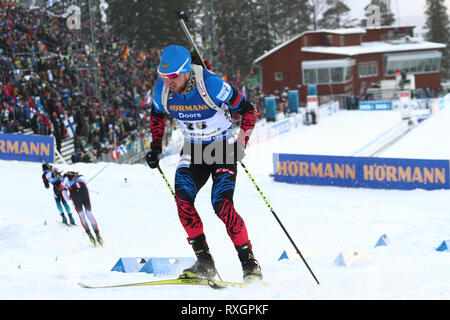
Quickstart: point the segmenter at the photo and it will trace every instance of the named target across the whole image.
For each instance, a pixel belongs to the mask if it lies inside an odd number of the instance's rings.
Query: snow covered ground
[[[235,197],[235,208],[245,219],[255,254],[261,265],[267,286],[256,285],[243,289],[216,290],[200,287],[143,287],[89,290],[80,288],[78,282],[94,285],[148,281],[162,278],[145,273],[125,273],[110,271],[120,257],[192,257],[193,253],[178,219],[174,200],[158,172],[142,164],[132,165],[111,164],[89,183],[93,211],[105,242],[104,247],[93,248],[75,215],[78,227],[62,226],[50,190],[43,187],[40,164],[14,161],[0,161],[2,205],[0,209],[0,299],[123,300],[252,300],[419,299],[450,299],[450,253],[435,251],[443,240],[450,240],[450,190],[427,191],[423,190],[402,191],[309,186],[275,183],[271,177],[273,152],[332,155],[350,155],[401,120],[399,111],[341,111],[314,126],[301,126],[272,140],[249,147],[244,162],[299,248],[311,255],[306,259],[320,282],[318,286],[301,260],[278,260],[284,250],[291,250],[292,246],[243,170],[238,175]],[[421,124],[379,156],[386,157],[437,159],[450,159],[450,105]],[[241,281],[242,274],[237,255],[221,221],[215,216],[210,203],[210,181],[198,194],[196,206],[203,220],[206,235],[219,272],[226,281]],[[340,252],[365,249],[371,259],[369,263],[342,267],[333,263]],[[58,167],[63,170],[77,170],[89,179],[108,164],[80,164]],[[173,186],[175,156],[162,160],[161,166]],[[389,246],[373,247],[383,233],[389,238]]]

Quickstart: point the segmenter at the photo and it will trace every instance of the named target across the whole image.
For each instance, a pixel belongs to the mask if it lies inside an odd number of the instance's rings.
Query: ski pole
[[[86,182],[86,184],[90,182],[92,180],[99,174],[109,166],[112,162],[111,162],[108,164],[100,170],[90,179]]]
[[[308,264],[304,258],[300,251],[291,237],[271,206],[269,202],[260,189],[250,173],[247,168],[241,160],[240,163],[255,187],[261,196],[271,212],[281,227],[284,232],[299,255],[317,283],[318,284],[320,283],[319,282]]]
[[[165,175],[158,164],[157,168],[166,184],[170,190],[173,196],[175,197],[175,194],[172,188]]]

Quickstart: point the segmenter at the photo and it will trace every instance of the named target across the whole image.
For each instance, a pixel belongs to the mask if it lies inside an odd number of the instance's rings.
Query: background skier
[[[71,192],[70,193],[70,197],[79,216],[83,227],[88,235],[91,242],[96,246],[96,242],[89,228],[86,218],[86,215],[95,233],[97,241],[99,244],[103,245],[103,241],[100,235],[98,225],[93,215],[91,205],[89,194],[85,179],[78,172],[70,171],[63,175],[63,179],[60,188],[61,186],[62,193],[67,202],[69,198],[67,191]]]
[[[65,216],[63,206],[67,213],[69,218],[70,224],[75,225],[74,219],[71,213],[70,207],[63,197],[60,187],[62,177],[59,171],[54,167],[47,163],[43,163],[42,168],[43,172],[42,177],[45,188],[49,188],[51,183],[53,186],[53,193],[56,205],[62,218],[62,222],[65,224],[68,224],[67,219]]]

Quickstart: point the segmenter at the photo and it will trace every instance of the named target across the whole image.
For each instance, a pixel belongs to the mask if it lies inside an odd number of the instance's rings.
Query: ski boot
[[[205,234],[203,234],[193,239],[189,239],[189,242],[192,246],[196,256],[197,260],[193,266],[189,268],[185,269],[179,277],[179,279],[211,279],[215,277],[217,273],[215,266],[214,260],[209,252],[209,248],[206,242]]]
[[[100,231],[95,231],[96,237],[98,243],[103,246],[103,240],[100,235],[99,232]]]
[[[65,213],[61,213],[62,221],[62,223],[68,225],[67,219],[64,214]]]
[[[96,242],[94,237],[92,235],[90,231],[91,230],[87,230],[86,232],[90,240],[94,245],[95,246],[96,246]]]
[[[73,218],[72,214],[68,214],[70,223],[72,225],[76,225],[75,222],[74,218]]]
[[[252,246],[250,242],[241,246],[235,246],[238,253],[239,260],[241,261],[243,273],[243,278],[245,282],[256,280],[262,280],[263,276],[259,264],[255,258],[252,251]]]

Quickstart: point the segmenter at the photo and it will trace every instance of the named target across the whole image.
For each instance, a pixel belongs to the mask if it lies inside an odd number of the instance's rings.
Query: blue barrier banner
[[[359,104],[359,110],[392,110],[392,101],[360,101]]]
[[[274,181],[297,184],[318,185],[360,188],[392,189],[409,190],[418,188],[427,190],[444,189],[450,189],[449,160],[408,159],[392,158],[351,157],[337,156],[307,155],[289,154],[273,154],[274,176]]]
[[[307,90],[307,95],[310,96],[317,96],[317,85],[308,85]]]
[[[276,102],[276,97],[271,97],[273,96],[269,97],[265,97],[266,118],[267,121],[275,121],[276,117],[276,107],[277,109]]]
[[[13,134],[0,134],[0,159],[7,160],[29,161],[34,162],[40,162],[45,161],[51,164],[54,160],[54,137],[52,136],[31,135]]]
[[[291,127],[289,119],[282,121],[275,124],[270,128],[271,136],[274,137],[280,134],[286,133],[286,132],[290,131],[290,127]]]
[[[298,90],[289,90],[288,93],[288,109],[289,113],[296,113],[298,112],[299,104],[299,94]]]

